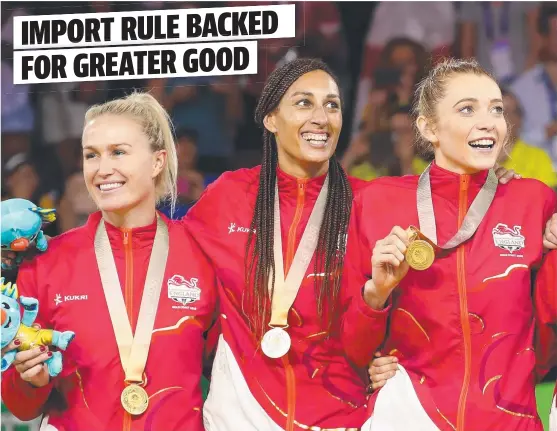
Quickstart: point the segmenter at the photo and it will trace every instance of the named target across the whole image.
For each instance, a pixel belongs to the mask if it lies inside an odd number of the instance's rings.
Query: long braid
[[[315,274],[324,274],[321,283],[315,283],[315,291],[319,316],[327,318],[327,325],[329,328],[334,318],[341,286],[341,277],[346,247],[346,240],[352,200],[352,191],[345,173],[337,159],[333,157],[330,161],[329,170],[330,183],[323,221],[321,227],[317,246],[314,270]]]
[[[323,70],[338,82],[331,70],[322,61],[314,59],[297,59],[273,71],[266,82],[255,112],[255,121],[263,127],[263,155],[256,203],[250,227],[245,257],[246,275],[246,286],[244,299],[248,306],[247,315],[256,335],[262,335],[270,316],[270,298],[274,289],[274,276],[271,283],[271,289],[269,293],[269,277],[274,271],[273,234],[276,173],[278,155],[274,136],[262,126],[264,118],[278,106],[282,98],[290,87],[300,76],[315,70]],[[327,318],[329,327],[332,323],[340,290],[341,275],[346,245],[346,236],[352,200],[352,192],[345,173],[334,155],[329,164],[329,186],[324,218],[321,226],[316,251],[315,274],[325,273],[324,277],[315,277],[315,288],[319,315]]]
[[[264,143],[263,152],[263,159],[261,167],[259,185],[254,212],[250,226],[246,248],[246,293],[245,298],[251,306],[248,317],[254,319],[253,325],[256,332],[262,331],[263,326],[259,325],[260,321],[256,317],[260,312],[262,316],[268,316],[270,303],[267,296],[269,276],[274,269],[273,247],[274,243],[273,227],[274,223],[274,204],[276,177],[277,155],[272,139],[271,133],[265,129],[263,136]],[[272,280],[271,295],[274,288],[274,276]]]

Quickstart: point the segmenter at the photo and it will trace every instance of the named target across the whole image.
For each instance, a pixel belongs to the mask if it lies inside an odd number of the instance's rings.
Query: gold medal
[[[429,268],[433,263],[435,259],[435,253],[433,247],[427,241],[421,240],[414,240],[408,245],[406,253],[406,259],[410,267],[416,270],[425,270]]]
[[[405,256],[406,260],[411,268],[418,270],[426,270],[432,265],[435,259],[435,251],[433,245],[429,242],[425,240],[419,230],[415,226],[410,226],[407,230],[409,237],[409,244]]]
[[[146,411],[148,407],[149,400],[147,392],[141,387],[135,384],[131,384],[125,388],[122,392],[121,397],[121,402],[124,409],[130,414],[135,416],[140,415]]]

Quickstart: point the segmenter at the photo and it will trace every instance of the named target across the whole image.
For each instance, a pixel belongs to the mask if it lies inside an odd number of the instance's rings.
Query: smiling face
[[[122,214],[133,209],[154,208],[155,204],[155,179],[160,173],[163,167],[166,155],[164,151],[152,151],[150,143],[140,124],[131,117],[108,114],[104,114],[88,122],[84,128],[83,137],[83,171],[87,188],[91,196],[101,211]]]
[[[283,96],[277,108],[265,117],[264,123],[266,128],[275,135],[277,145],[279,165],[285,172],[301,177],[307,176],[308,172],[323,171],[328,165],[328,161],[335,151],[342,126],[342,117],[340,96],[338,87],[332,76],[321,70],[316,70],[303,75],[293,83]]]
[[[489,76],[470,73],[458,73],[449,77],[444,87],[444,96],[440,99],[435,107],[436,119],[430,119],[420,116],[417,124],[423,136],[433,145],[435,154],[435,161],[441,167],[460,174],[469,174],[492,168],[495,164],[500,152],[504,145],[507,133],[507,125],[503,112],[503,105],[501,91],[498,85]]]

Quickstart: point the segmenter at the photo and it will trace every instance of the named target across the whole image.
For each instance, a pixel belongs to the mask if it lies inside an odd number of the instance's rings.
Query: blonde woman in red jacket
[[[51,352],[37,348],[17,353],[14,363],[2,376],[2,400],[11,412],[20,419],[29,420],[43,414],[43,428],[53,431],[88,430],[203,431],[201,379],[204,345],[203,334],[213,322],[216,305],[216,280],[212,266],[184,226],[169,220],[155,210],[156,201],[175,199],[177,162],[170,122],[165,111],[151,95],[134,94],[90,109],[86,115],[83,136],[84,177],[89,193],[101,211],[91,215],[85,226],[77,228],[50,240],[47,252],[21,266],[16,284],[20,295],[37,298],[39,302],[38,323],[44,328],[75,331],[76,336],[63,355],[63,372],[50,380],[44,361]]]
[[[364,296],[373,309],[389,314],[389,326],[380,318],[372,326],[350,326],[369,350],[361,357],[361,349],[347,350],[355,362],[363,362],[377,350],[398,357],[400,371],[369,399],[370,420],[362,429],[383,431],[414,430],[541,431],[542,426],[536,412],[535,391],[534,316],[531,289],[531,269],[542,262],[543,246],[540,234],[556,208],[556,193],[538,181],[525,179],[499,186],[492,169],[506,141],[507,129],[500,90],[496,82],[473,61],[447,60],[436,67],[420,85],[417,92],[418,129],[435,154],[435,160],[422,176],[379,179],[355,196],[345,273],[347,282],[364,287]]]

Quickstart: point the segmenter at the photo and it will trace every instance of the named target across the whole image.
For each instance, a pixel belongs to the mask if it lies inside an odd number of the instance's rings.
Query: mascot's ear
[[[34,207],[29,209],[33,212],[38,213],[44,223],[50,223],[55,221],[56,219],[56,209],[44,209],[40,207]]]

